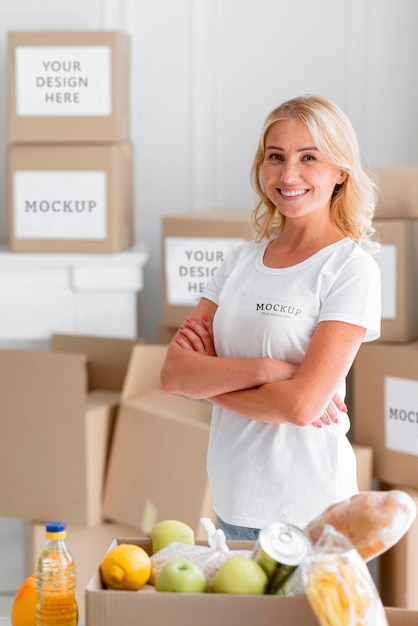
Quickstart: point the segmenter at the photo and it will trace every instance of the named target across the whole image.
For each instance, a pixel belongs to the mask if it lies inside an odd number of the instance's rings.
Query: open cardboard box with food
[[[186,626],[230,626],[232,622],[244,626],[253,626],[258,623],[267,626],[318,626],[319,623],[306,597],[282,597],[275,595],[238,595],[203,593],[194,594],[184,593],[169,593],[157,592],[153,586],[146,585],[138,591],[118,591],[106,589],[101,580],[99,568],[97,568],[86,589],[86,625],[91,626],[164,626],[171,624]],[[418,622],[418,611],[388,607],[385,611],[389,626],[416,626]],[[135,538],[117,537],[108,549],[122,543],[132,543],[150,551],[150,538]],[[232,549],[247,547],[252,544],[237,542],[228,542]]]
[[[390,490],[385,492],[361,492],[349,499],[330,506],[303,530],[312,542],[312,550],[301,566],[303,586],[302,594],[297,596],[283,596],[266,592],[242,593],[215,590],[216,576],[235,554],[245,550],[247,558],[255,560],[260,548],[260,542],[227,542],[228,556],[219,560],[216,573],[205,593],[179,593],[162,590],[157,581],[169,563],[169,557],[153,579],[152,570],[163,551],[172,549],[177,557],[181,542],[170,543],[160,551],[154,552],[153,536],[137,538],[116,538],[86,588],[86,616],[88,626],[162,626],[168,623],[205,626],[227,626],[234,620],[245,626],[256,623],[266,626],[328,626],[411,626],[418,623],[418,612],[392,608],[384,608],[366,566],[367,562],[389,549],[406,533],[416,515],[416,504],[404,491]],[[134,591],[118,587],[110,588],[104,581],[103,563],[106,555],[125,544],[137,546],[150,557],[151,567],[149,580]],[[343,539],[341,552],[335,543],[330,550],[324,549],[323,536],[337,535]],[[195,541],[201,551],[206,544],[208,550],[213,548],[208,532],[208,542]],[[194,553],[189,544],[183,544],[185,555]],[[339,569],[332,569],[337,560]],[[290,577],[300,569],[296,567]]]

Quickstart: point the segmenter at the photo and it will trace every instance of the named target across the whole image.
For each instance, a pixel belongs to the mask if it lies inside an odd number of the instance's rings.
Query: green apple
[[[175,520],[164,520],[157,523],[152,529],[150,534],[152,545],[152,553],[154,554],[172,542],[178,542],[190,544],[195,544],[194,532],[192,528],[183,522]]]
[[[219,568],[212,583],[212,591],[216,593],[243,594],[264,594],[266,590],[268,581],[267,575],[261,566],[252,558],[240,555],[230,556]]]
[[[157,591],[191,593],[204,593],[207,589],[207,582],[203,571],[196,563],[183,559],[175,559],[165,564],[157,578],[155,586]]]

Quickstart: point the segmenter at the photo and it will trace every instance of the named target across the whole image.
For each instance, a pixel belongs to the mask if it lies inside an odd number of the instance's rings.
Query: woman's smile
[[[278,190],[281,195],[287,199],[297,199],[307,194],[309,190],[307,189],[295,189],[279,188]]]

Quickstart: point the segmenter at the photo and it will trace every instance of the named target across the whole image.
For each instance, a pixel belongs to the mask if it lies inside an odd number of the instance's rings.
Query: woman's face
[[[346,174],[336,167],[328,162],[317,148],[310,132],[305,124],[297,118],[291,118],[274,123],[267,132],[265,144],[265,153],[262,171],[265,193],[280,213],[288,218],[296,218],[320,212],[329,212],[331,198],[336,184],[342,183],[346,178]]]

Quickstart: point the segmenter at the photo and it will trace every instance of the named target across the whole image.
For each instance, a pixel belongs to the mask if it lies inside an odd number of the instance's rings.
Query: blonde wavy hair
[[[372,250],[376,250],[378,246],[375,236],[375,230],[372,224],[377,202],[377,190],[376,183],[362,167],[359,148],[356,135],[350,121],[339,107],[324,97],[312,93],[286,101],[272,111],[267,117],[262,130],[257,151],[254,158],[251,173],[251,183],[258,196],[258,200],[252,215],[253,222],[257,235],[257,242],[265,238],[269,239],[281,233],[286,218],[278,212],[275,206],[266,195],[262,178],[262,168],[265,156],[265,146],[266,136],[271,126],[278,121],[296,117],[307,126],[318,149],[329,163],[334,165],[347,174],[346,180],[335,188],[331,201],[331,216],[335,224],[343,235]]]

